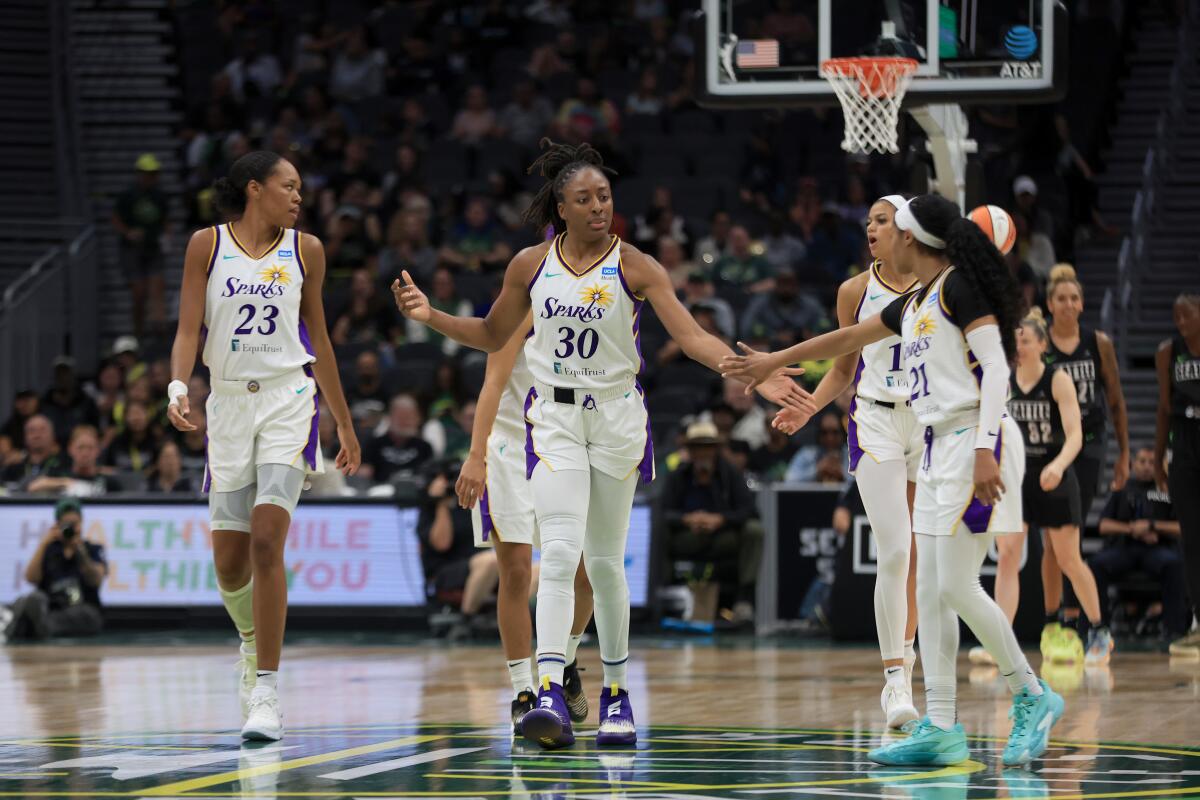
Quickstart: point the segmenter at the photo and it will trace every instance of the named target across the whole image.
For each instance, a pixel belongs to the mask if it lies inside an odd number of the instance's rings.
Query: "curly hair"
[[[587,142],[576,145],[556,143],[545,137],[539,143],[542,153],[527,169],[528,174],[537,174],[547,180],[538,191],[521,219],[541,231],[552,225],[556,231],[565,231],[565,220],[558,214],[557,205],[564,200],[564,188],[571,178],[585,168],[593,168],[610,177],[616,176],[616,172],[604,166],[602,155]]]
[[[974,292],[985,299],[986,303],[998,320],[1000,335],[1006,356],[1011,362],[1016,356],[1015,333],[1023,318],[1020,293],[1014,277],[993,242],[975,223],[961,215],[961,211],[955,203],[937,194],[928,194],[913,198],[908,207],[923,228],[946,242],[945,250],[937,250],[919,242],[917,246],[927,252],[944,253],[968,282]]]

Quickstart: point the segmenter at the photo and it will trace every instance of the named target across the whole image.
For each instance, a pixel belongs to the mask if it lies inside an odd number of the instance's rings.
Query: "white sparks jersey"
[[[533,384],[533,378],[528,366],[523,348],[518,354],[501,396],[493,426],[493,433],[499,433],[515,441],[522,441],[525,434],[524,402]]]
[[[615,235],[604,254],[590,265],[577,269],[564,258],[562,250],[564,233],[556,237],[530,284],[530,296],[533,313],[533,336],[526,341],[525,352],[529,368],[536,382],[551,387],[590,389],[608,389],[632,382],[642,366],[638,328],[643,299],[635,296],[626,283],[621,267],[620,240]]]
[[[206,331],[203,360],[214,378],[224,380],[264,380],[295,370],[315,361],[308,335],[300,315],[300,303],[305,274],[301,249],[301,234],[293,229],[283,229],[273,244],[259,258],[255,258],[237,241],[230,224],[214,227],[215,238],[209,262],[204,324]]]
[[[901,337],[893,335],[863,347],[856,373],[855,390],[857,395],[868,399],[892,402],[903,402],[909,399],[907,375],[902,355],[903,343]],[[870,269],[867,283],[855,314],[856,323],[879,313],[906,291],[890,285],[880,276],[878,262],[874,262]]]
[[[952,319],[942,299],[942,293],[947,276],[954,270],[952,266],[942,271],[925,292],[911,295],[902,317],[903,360],[907,375],[911,408],[922,425],[933,426],[979,408],[982,370],[967,343],[963,332]]]

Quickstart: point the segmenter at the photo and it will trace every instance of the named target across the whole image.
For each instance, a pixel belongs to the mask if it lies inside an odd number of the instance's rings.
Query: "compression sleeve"
[[[1009,389],[1010,370],[1004,351],[998,326],[988,324],[975,329],[965,334],[968,345],[978,361],[983,374],[980,386],[980,409],[975,448],[993,450],[998,436],[1001,417],[1004,411]]]

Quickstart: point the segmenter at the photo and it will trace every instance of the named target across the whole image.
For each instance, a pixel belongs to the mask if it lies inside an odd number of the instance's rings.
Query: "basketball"
[[[1009,213],[1000,207],[993,205],[982,205],[973,209],[968,216],[990,238],[1001,254],[1006,255],[1010,252],[1015,243],[1016,232],[1013,220]]]

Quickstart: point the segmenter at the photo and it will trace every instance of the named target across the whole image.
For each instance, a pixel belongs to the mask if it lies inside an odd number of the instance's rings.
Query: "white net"
[[[821,74],[833,87],[843,110],[845,132],[841,147],[848,152],[898,152],[897,125],[901,103],[918,65],[914,59],[898,57],[858,57],[826,60],[821,67]]]

